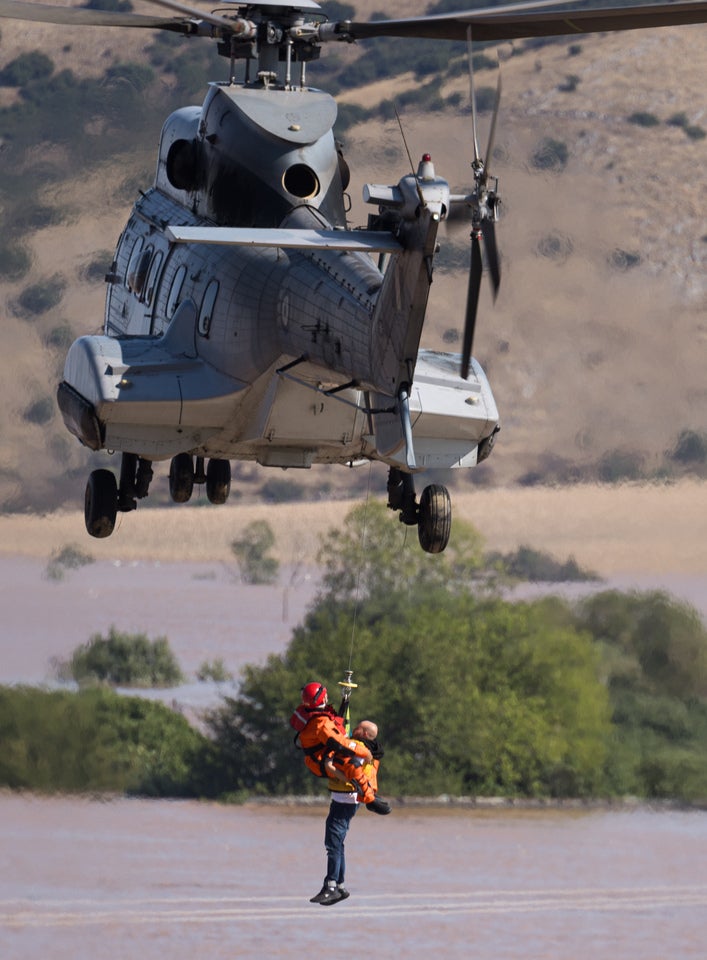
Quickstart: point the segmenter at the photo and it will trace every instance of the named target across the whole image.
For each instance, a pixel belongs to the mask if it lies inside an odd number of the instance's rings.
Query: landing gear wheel
[[[173,458],[170,465],[169,482],[169,489],[172,500],[177,503],[185,503],[189,501],[192,494],[194,482],[194,466],[192,457],[188,454],[182,453]]]
[[[227,500],[230,492],[231,476],[231,469],[229,460],[217,459],[210,459],[207,467],[206,478],[206,491],[208,500],[213,504],[224,504]]]
[[[420,497],[418,523],[418,533],[420,545],[425,552],[434,554],[443,552],[450,537],[452,515],[450,496],[445,486],[438,484],[431,484],[424,489]]]
[[[111,471],[104,469],[92,471],[88,479],[85,491],[85,522],[87,533],[96,538],[105,538],[111,535],[114,529],[118,505],[118,487],[116,479]]]

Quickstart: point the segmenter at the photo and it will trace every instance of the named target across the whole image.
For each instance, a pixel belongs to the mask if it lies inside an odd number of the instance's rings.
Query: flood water
[[[9,960],[133,958],[160,960],[333,956],[426,959],[430,957],[556,960],[659,960],[704,957],[707,928],[707,814],[699,812],[598,810],[594,811],[435,810],[398,807],[385,819],[361,810],[353,822],[347,846],[349,900],[325,909],[307,901],[320,887],[324,869],[323,824],[327,807],[231,807],[191,802],[30,798],[0,793],[0,956]]]

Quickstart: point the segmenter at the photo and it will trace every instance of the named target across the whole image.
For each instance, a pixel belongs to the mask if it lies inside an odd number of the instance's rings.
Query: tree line
[[[381,793],[390,796],[616,797],[671,798],[697,803],[707,800],[707,630],[694,608],[661,592],[631,593],[603,590],[574,603],[552,596],[511,603],[488,571],[480,536],[471,528],[458,523],[451,544],[441,557],[423,554],[376,504],[352,511],[343,528],[326,535],[318,559],[324,573],[320,593],[283,653],[244,670],[239,691],[203,716],[203,733],[162,705],[120,696],[104,689],[73,693],[0,689],[0,784],[24,789],[113,789],[168,796],[234,797],[322,793],[322,784],[306,771],[287,722],[304,684],[316,678],[324,682],[336,700],[338,682],[350,661],[358,687],[352,696],[352,714],[378,722],[385,754],[381,770]]]

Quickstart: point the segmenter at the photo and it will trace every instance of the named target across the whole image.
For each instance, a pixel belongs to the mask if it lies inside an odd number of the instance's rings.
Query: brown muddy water
[[[31,798],[5,794],[0,799],[0,956],[6,960],[120,960],[180,960],[264,957],[297,960],[307,956],[399,958],[492,958],[496,960],[659,960],[704,957],[707,928],[707,814],[644,809],[589,811],[477,811],[398,808],[386,819],[358,812],[347,843],[349,900],[325,909],[307,901],[320,887],[324,867],[323,826],[326,807],[231,807],[189,802]]]
[[[327,807],[222,806],[187,802],[34,798],[0,793],[0,960],[220,960],[258,957],[297,960],[310,955],[425,959],[434,956],[504,960],[676,960],[705,957],[707,925],[707,813],[647,810],[543,811],[423,809],[399,806],[385,819],[360,811],[353,824],[347,848],[349,900],[326,909],[307,901],[320,887],[324,870],[323,825]],[[276,588],[246,587],[222,564],[97,563],[66,575],[60,583],[46,579],[41,561],[0,557],[0,682],[52,683],[51,657],[66,657],[78,644],[114,625],[122,630],[167,636],[191,682],[161,695],[195,711],[233,689],[192,681],[200,662],[220,657],[236,675],[245,662],[262,662],[270,652],[282,652],[317,589],[313,576],[288,573]],[[707,575],[612,580],[613,587],[666,588],[707,613]],[[349,637],[342,647],[342,667],[348,656]]]

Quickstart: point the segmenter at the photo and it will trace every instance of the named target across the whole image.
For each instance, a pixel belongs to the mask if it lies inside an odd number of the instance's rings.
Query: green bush
[[[190,727],[186,719],[160,704],[132,697],[119,696],[108,690],[92,690],[76,693],[47,691],[25,687],[0,687],[0,736],[3,746],[0,756],[0,785],[13,789],[46,792],[76,792],[119,791],[151,796],[195,796],[208,793],[208,760],[210,746],[202,735]]]
[[[250,584],[271,584],[277,581],[279,570],[279,563],[277,559],[268,555],[275,542],[275,535],[266,520],[254,521],[245,528],[241,537],[231,542],[231,548],[238,561],[243,582]]]
[[[112,626],[107,637],[96,634],[91,637],[88,643],[80,646],[75,650],[68,662],[57,664],[57,672],[62,679],[72,679],[80,684],[99,682],[117,686],[138,687],[167,687],[182,683],[183,675],[165,637],[161,637],[151,642],[145,634],[134,634],[122,633]]]

